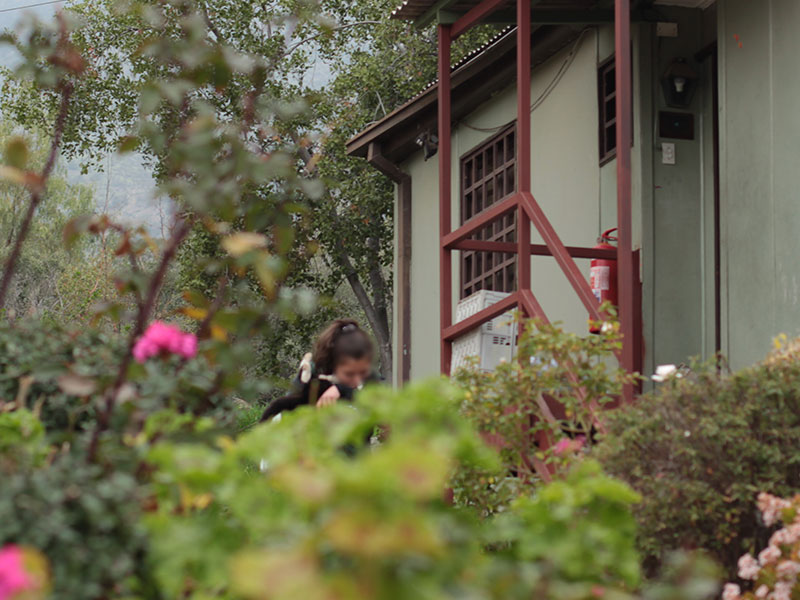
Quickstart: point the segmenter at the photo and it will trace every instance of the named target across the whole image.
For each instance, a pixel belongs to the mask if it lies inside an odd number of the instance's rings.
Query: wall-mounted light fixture
[[[435,155],[438,150],[438,136],[427,131],[418,136],[415,141],[418,146],[423,149],[424,160],[427,160]]]
[[[668,67],[662,76],[661,83],[667,106],[675,108],[689,108],[698,84],[698,74],[689,66],[684,58],[675,58]]]

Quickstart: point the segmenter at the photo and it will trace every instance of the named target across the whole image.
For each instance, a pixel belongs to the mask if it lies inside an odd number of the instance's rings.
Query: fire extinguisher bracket
[[[599,303],[609,302],[616,307],[618,303],[617,259],[606,259],[596,258],[591,261],[590,270],[590,286]],[[600,236],[594,249],[609,250],[616,251],[616,247],[610,242],[617,242],[617,237],[612,235],[616,228],[605,231]],[[592,324],[591,333],[600,333],[600,328]]]

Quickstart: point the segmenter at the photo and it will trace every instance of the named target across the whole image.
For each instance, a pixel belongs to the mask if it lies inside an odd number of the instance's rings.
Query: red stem
[[[169,266],[175,255],[179,246],[191,229],[190,222],[179,216],[176,225],[163,253],[158,267],[151,280],[145,300],[140,306],[137,315],[134,326],[129,335],[126,352],[120,364],[114,383],[105,396],[105,405],[102,412],[98,415],[97,424],[94,431],[87,454],[87,462],[94,461],[101,433],[107,429],[119,393],[127,378],[127,373],[133,358],[133,349],[138,339],[144,331],[145,325],[149,319],[153,310]]]
[[[64,82],[61,89],[61,103],[48,158],[37,182],[37,186],[31,195],[31,199],[12,250],[6,262],[0,286],[0,309],[4,308],[7,292],[16,269],[21,250],[30,229],[36,210],[41,202],[47,181],[55,165],[68,114],[71,96],[74,88],[71,82]]]

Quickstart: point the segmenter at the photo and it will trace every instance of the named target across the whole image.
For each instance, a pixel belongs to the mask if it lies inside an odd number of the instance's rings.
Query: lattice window
[[[613,56],[598,66],[599,147],[600,164],[604,164],[616,156],[616,80],[615,57]]]
[[[492,205],[515,192],[516,178],[516,145],[515,126],[511,125],[477,148],[471,151],[461,159],[461,220],[462,224]],[[505,292],[514,292],[516,284],[516,254],[469,251],[461,251],[461,296],[463,298],[481,289]],[[512,213],[498,219],[475,234],[471,239],[499,242],[516,242],[516,215]]]

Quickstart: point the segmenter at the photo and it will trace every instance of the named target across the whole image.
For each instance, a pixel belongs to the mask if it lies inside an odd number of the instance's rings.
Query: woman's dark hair
[[[373,345],[368,335],[363,331],[355,320],[349,319],[339,319],[330,324],[319,336],[314,348],[313,359],[318,372],[324,374],[332,374],[337,364],[347,358],[356,359],[371,358],[373,353]]]

